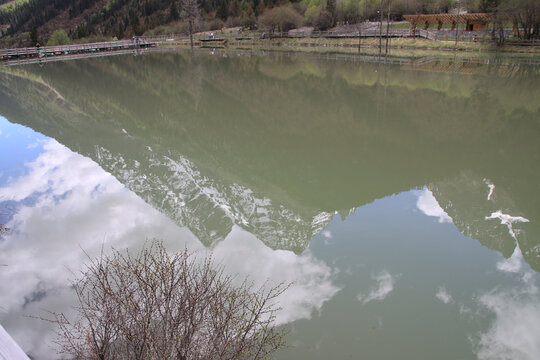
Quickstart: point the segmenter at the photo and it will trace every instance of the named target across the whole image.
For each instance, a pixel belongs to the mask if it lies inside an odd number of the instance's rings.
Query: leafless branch
[[[52,313],[52,321],[58,325],[58,344],[61,353],[81,359],[263,359],[276,350],[285,346],[285,329],[274,327],[275,313],[278,309],[275,299],[289,287],[283,284],[270,288],[268,284],[256,289],[247,279],[238,285],[238,279],[225,274],[223,266],[216,266],[210,257],[200,262],[188,250],[175,254],[168,254],[160,241],[153,241],[137,254],[113,250],[111,255],[106,255],[102,252],[99,258],[90,261],[79,280],[73,284],[79,303],[75,309],[78,316],[74,321],[68,320],[64,314]]]

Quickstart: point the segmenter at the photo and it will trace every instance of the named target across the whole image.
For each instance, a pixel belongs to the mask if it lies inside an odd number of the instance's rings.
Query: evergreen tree
[[[327,0],[326,10],[332,14],[333,15],[335,14],[336,8],[336,0]]]
[[[39,43],[38,36],[37,27],[38,26],[34,25],[30,33],[30,44],[31,46],[35,46]]]
[[[172,2],[169,15],[169,21],[177,21],[180,17],[180,15],[176,5],[176,3],[177,2],[173,1]]]
[[[228,4],[227,0],[221,0],[220,4],[217,11],[216,16],[217,17],[224,21],[227,19],[228,15]]]

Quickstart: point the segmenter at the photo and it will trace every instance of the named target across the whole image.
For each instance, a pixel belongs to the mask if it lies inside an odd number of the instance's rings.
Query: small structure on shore
[[[29,358],[19,346],[11,337],[0,324],[0,359],[19,360],[29,360]]]
[[[402,15],[406,20],[411,23],[413,32],[415,30],[417,25],[424,25],[424,29],[427,30],[431,24],[438,24],[437,29],[441,30],[443,24],[451,24],[451,29],[455,30],[457,24],[466,24],[465,31],[471,31],[486,30],[489,24],[492,20],[490,14],[484,13],[449,14],[432,14],[410,15]]]

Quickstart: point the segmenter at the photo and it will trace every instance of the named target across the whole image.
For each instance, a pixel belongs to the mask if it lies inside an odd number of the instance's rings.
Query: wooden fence
[[[156,46],[158,42],[141,38],[136,39],[120,41],[103,42],[80,44],[53,46],[31,47],[8,49],[0,49],[0,59],[7,60],[25,58],[40,58],[54,56],[87,53],[121,50],[143,48]]]
[[[48,62],[47,58],[54,57],[61,57],[66,60],[78,58],[80,54],[88,55],[93,53],[114,52],[153,47],[161,43],[172,42],[190,39],[186,34],[167,34],[163,35],[141,37],[128,40],[56,46],[32,47],[9,49],[0,49],[0,59],[12,65],[25,63]],[[194,34],[193,38],[197,46],[204,46],[206,42],[210,45],[216,45],[226,40],[230,43],[241,42],[246,45],[250,45],[245,40],[288,38],[341,38],[396,37],[420,37],[436,41],[455,41],[457,32],[448,30],[428,30],[418,29],[414,31],[410,29],[389,29],[388,36],[384,28],[364,31],[292,31],[280,33],[276,32],[267,33],[255,32],[222,33],[218,31],[214,34],[210,32]],[[460,41],[491,41],[491,33],[487,31],[479,32],[467,32],[460,30],[458,34]],[[534,40],[529,42],[512,40],[509,44],[516,45],[539,46],[539,42]]]

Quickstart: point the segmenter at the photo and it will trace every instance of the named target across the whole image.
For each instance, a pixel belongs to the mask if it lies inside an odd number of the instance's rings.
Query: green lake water
[[[48,323],[32,318],[46,315],[44,310],[68,312],[75,299],[69,282],[87,258],[106,248],[138,248],[148,239],[161,238],[168,249],[208,251],[232,273],[250,277],[256,284],[293,282],[280,299],[279,325],[287,326],[289,348],[275,354],[275,359],[539,359],[540,351],[540,66],[506,62],[500,59],[469,61],[432,60],[413,64],[388,64],[349,57],[334,59],[306,55],[222,53],[191,53],[171,52],[109,57],[4,68],[0,72],[0,222],[11,228],[0,241],[0,323],[33,359],[54,359],[53,330]]]

